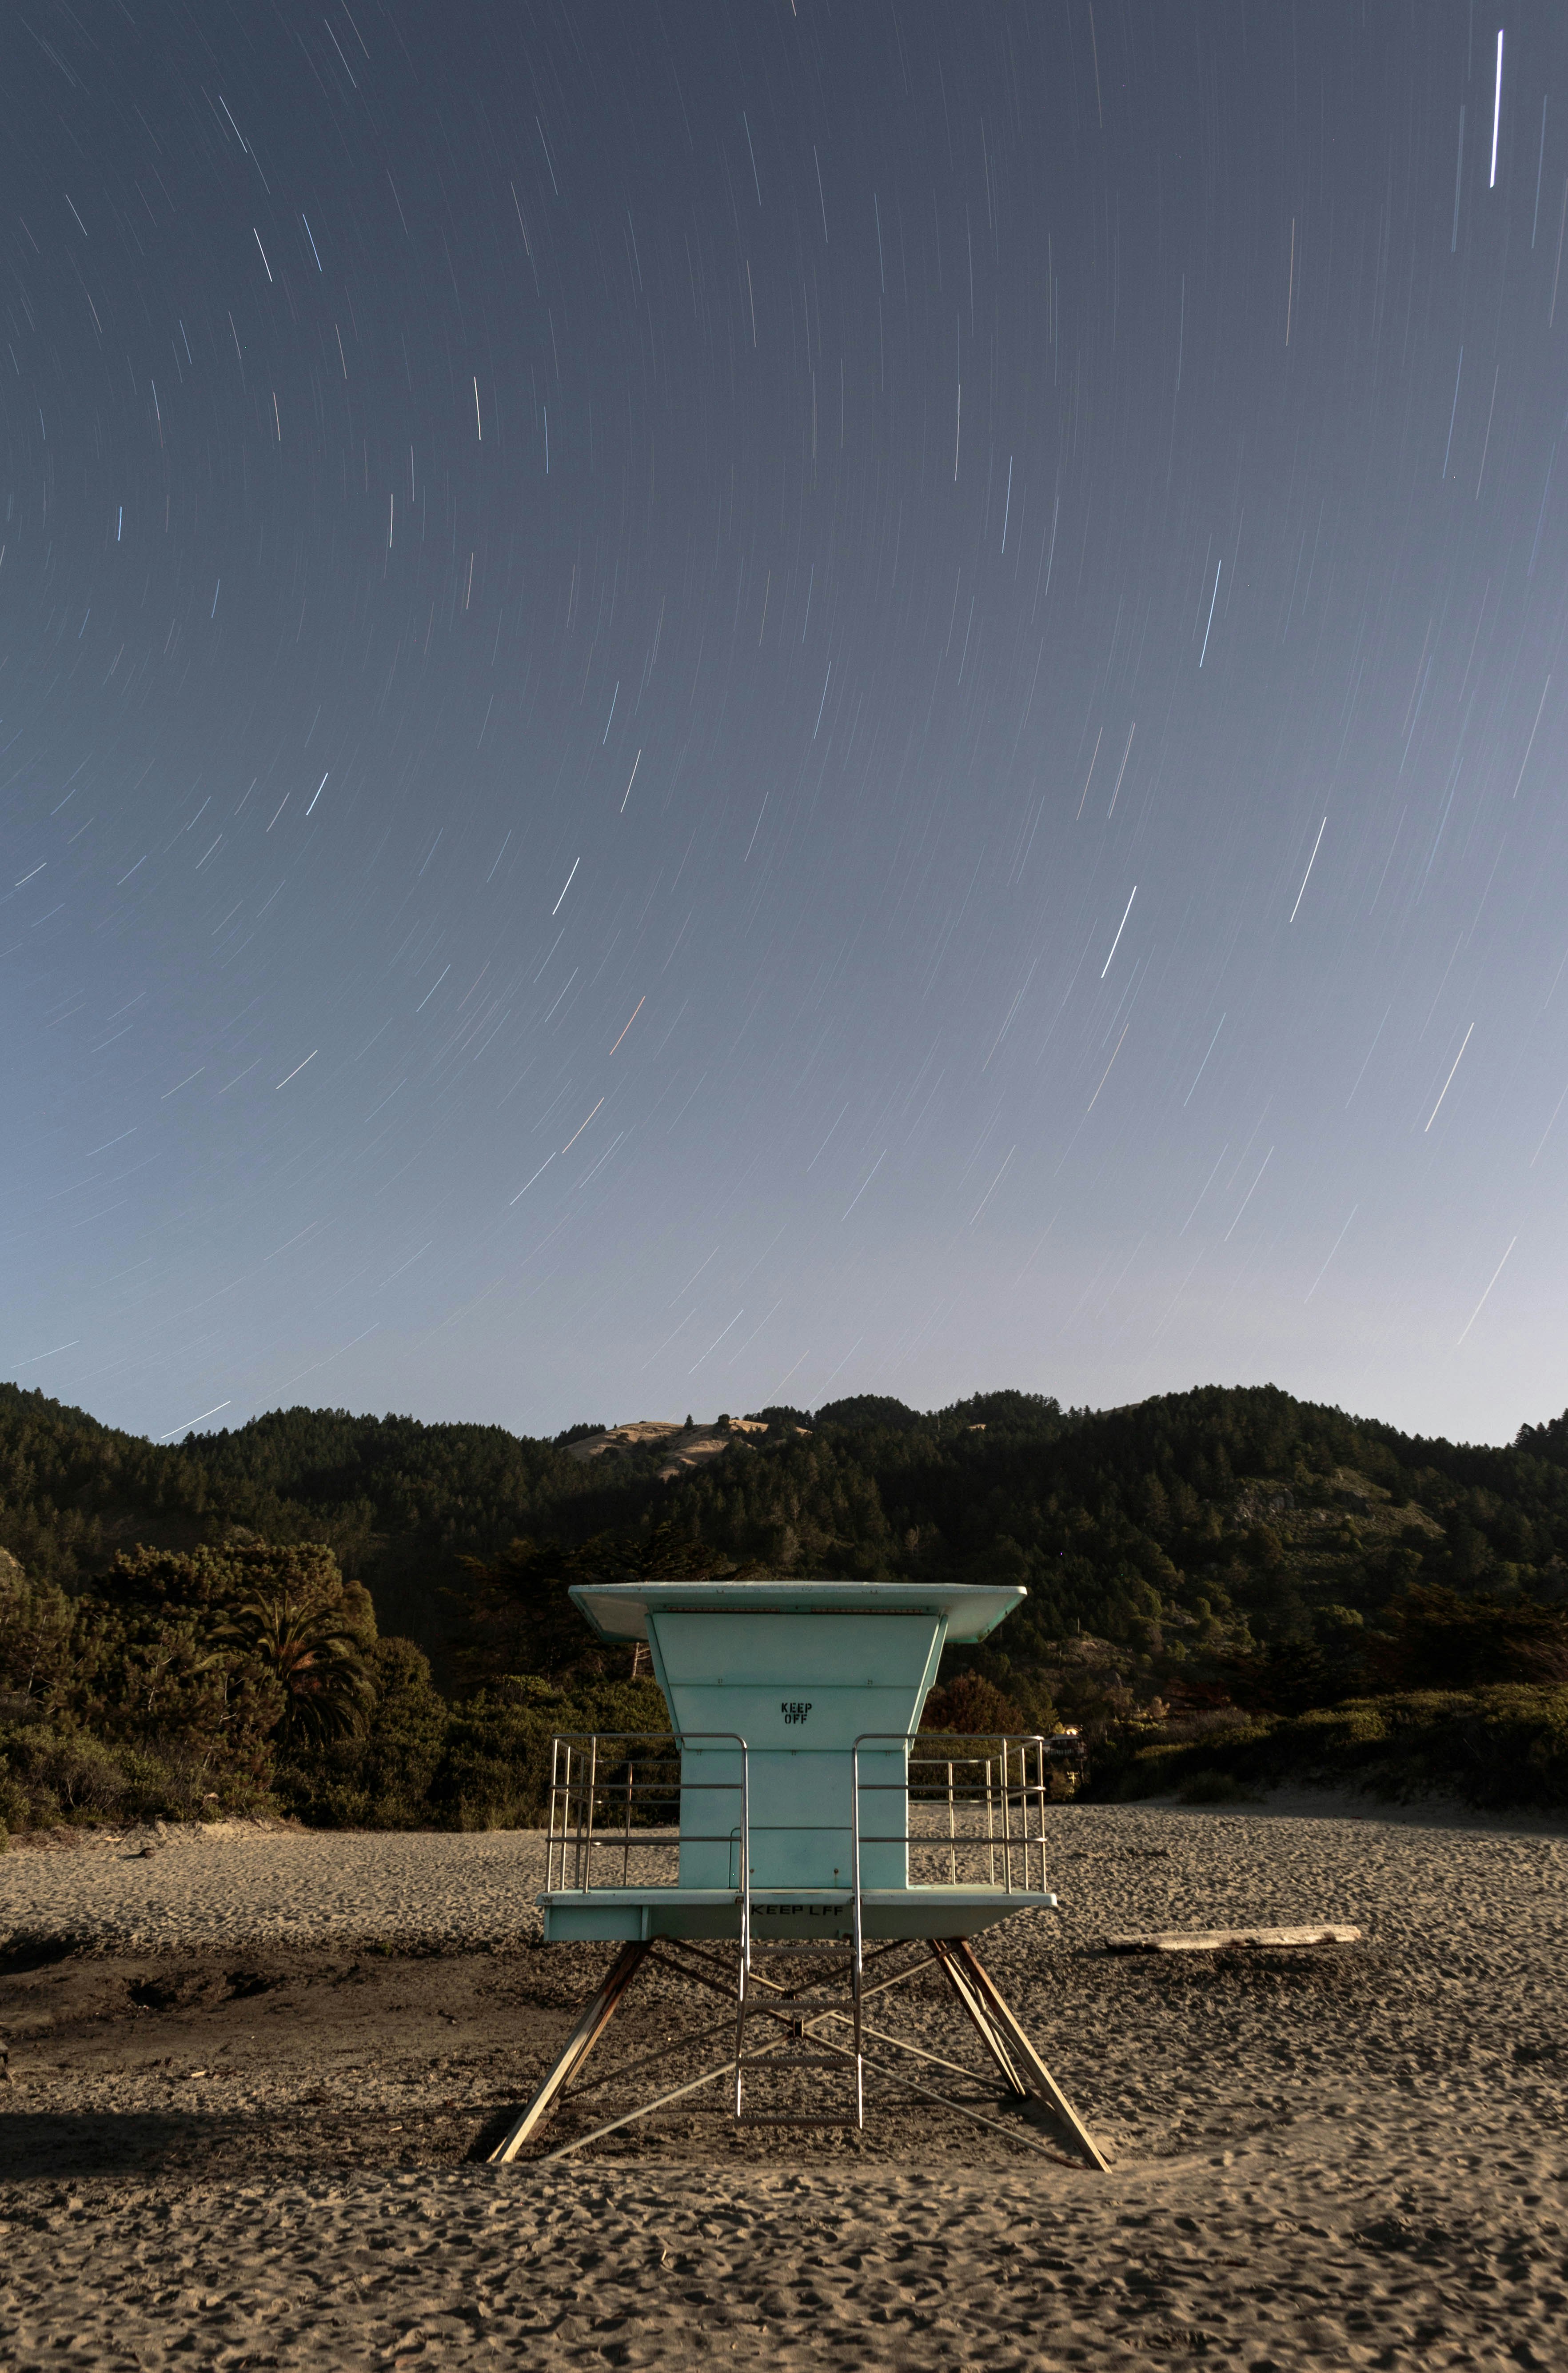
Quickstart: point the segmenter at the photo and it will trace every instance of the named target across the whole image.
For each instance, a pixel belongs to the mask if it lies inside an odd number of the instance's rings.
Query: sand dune
[[[783,2366],[1150,2366],[1201,2358],[1244,2366],[1562,2364],[1568,2320],[1568,2141],[1564,2141],[1568,1841],[1550,1829],[1300,1812],[1206,1813],[1064,1806],[1054,1818],[1062,1916],[1015,1922],[983,1949],[1064,2085],[1117,2157],[1106,2178],[948,2114],[884,2099],[864,2135],[738,2133],[714,2115],[626,2132],[583,2158],[496,2171],[470,2161],[548,2060],[603,1954],[538,1945],[536,1839],[199,1835],[132,1860],[129,1843],[0,1861],[0,1925],[12,1938],[0,1999],[15,2082],[0,2098],[0,2322],[7,2362],[97,2364],[352,2365],[526,2352],[532,2364],[635,2364],[761,2355]],[[1107,1931],[1328,1919],[1360,1924],[1364,1944],[1324,1952],[1115,1958],[1095,1949]],[[628,2009],[604,2066],[679,2030],[693,2014],[666,1981]],[[951,2024],[939,1986],[921,1981],[902,2010],[911,2034]],[[546,2147],[634,2098],[612,2085],[557,2122]],[[88,1947],[50,1960],[46,1932]]]

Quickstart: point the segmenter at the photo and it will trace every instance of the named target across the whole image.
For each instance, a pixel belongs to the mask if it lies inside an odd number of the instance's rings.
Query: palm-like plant
[[[350,1735],[360,1728],[373,1689],[355,1639],[342,1627],[337,1609],[302,1604],[288,1591],[257,1597],[240,1607],[227,1634],[275,1677],[284,1690],[283,1736],[289,1742],[306,1739],[323,1741]]]

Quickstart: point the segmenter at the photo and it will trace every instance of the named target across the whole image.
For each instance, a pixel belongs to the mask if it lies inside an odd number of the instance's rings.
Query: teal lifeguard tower
[[[734,2045],[722,2063],[563,2148],[569,2150],[728,2077],[730,2113],[742,2123],[862,2126],[867,2076],[977,2113],[890,2068],[883,2049],[934,2056],[868,2025],[864,2004],[935,1958],[1016,2102],[1037,2101],[1094,2167],[1107,2164],[974,1953],[971,1938],[1017,1912],[1057,1908],[1045,1878],[1050,1757],[1043,1736],[953,1738],[918,1730],[945,1646],[984,1641],[1025,1596],[1023,1589],[827,1581],[657,1583],[574,1587],[570,1596],[603,1642],[647,1649],[673,1726],[668,1735],[564,1735],[554,1740],[546,1887],[539,1898],[546,1942],[618,1942],[623,1948],[544,2084],[491,2157],[510,2161],[565,2098],[638,1972],[650,1958],[733,2000]],[[757,2087],[792,2080],[795,2097],[780,2110],[752,2107]],[[777,1946],[793,1965],[782,1981],[765,1960]],[[799,2073],[810,2069],[817,2098],[801,2110]],[[843,2079],[835,2114],[828,2075]]]

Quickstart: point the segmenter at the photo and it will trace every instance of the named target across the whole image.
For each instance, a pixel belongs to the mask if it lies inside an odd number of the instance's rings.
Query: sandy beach
[[[964,2063],[988,2124],[881,2088],[864,2133],[735,2130],[712,2103],[556,2161],[490,2169],[481,2158],[549,2062],[609,1954],[539,1942],[540,1841],[525,1834],[375,1836],[228,1829],[13,1851],[0,1864],[0,2019],[11,2079],[0,2092],[0,2358],[9,2365],[352,2366],[526,2353],[530,2363],[637,2365],[761,2355],[783,2366],[1150,2366],[1202,2357],[1246,2367],[1559,2365],[1568,2345],[1567,1834],[1560,1826],[1396,1816],[1309,1799],[1225,1812],[1064,1806],[1053,1815],[1052,1876],[1063,1910],[1018,1919],[980,1943],[983,1957],[1115,2164],[1094,2175],[1012,2116],[932,1970],[893,1997],[903,2031]],[[638,1988],[593,2066],[599,2089],[565,2108],[538,2146],[547,2152],[645,2096],[613,2070],[708,2022],[690,1993],[660,1977]],[[1335,1920],[1363,1928],[1359,1946],[1172,1957],[1106,1955],[1101,1940],[1116,1931]]]

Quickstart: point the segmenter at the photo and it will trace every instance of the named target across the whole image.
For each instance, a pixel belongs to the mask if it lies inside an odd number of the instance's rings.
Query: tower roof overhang
[[[1024,1587],[823,1580],[654,1582],[572,1587],[569,1596],[599,1636],[608,1642],[647,1641],[649,1614],[847,1615],[921,1616],[946,1620],[945,1639],[951,1643],[976,1643],[985,1639],[1027,1596]]]

